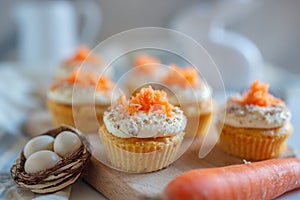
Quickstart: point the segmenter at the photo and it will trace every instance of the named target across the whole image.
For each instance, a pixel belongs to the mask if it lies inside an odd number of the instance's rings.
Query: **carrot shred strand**
[[[196,87],[199,83],[199,76],[197,70],[192,67],[189,67],[181,68],[175,65],[171,65],[169,71],[167,75],[162,78],[162,82],[169,86],[176,85],[180,86],[181,88],[192,87]]]
[[[158,67],[161,62],[156,58],[146,54],[141,54],[136,57],[134,61],[134,66],[142,73],[148,74],[152,74]]]
[[[255,105],[264,107],[267,106],[283,105],[284,104],[282,100],[273,96],[273,95],[268,92],[269,88],[269,84],[265,84],[258,80],[257,80],[253,82],[249,90],[249,91],[243,93],[241,98],[240,99],[236,99],[236,98],[231,100],[232,102],[244,105]]]
[[[131,114],[135,114],[140,111],[144,111],[148,114],[150,112],[162,112],[166,114],[168,116],[172,116],[172,110],[173,106],[168,102],[167,95],[164,91],[158,90],[153,90],[151,86],[147,87],[149,88],[142,88],[141,91],[131,98],[129,102],[128,108],[128,112]]]
[[[68,66],[74,66],[74,64],[80,63],[85,61],[91,64],[100,64],[101,62],[100,56],[92,54],[90,54],[91,50],[87,47],[83,45],[78,47],[74,55],[65,61],[65,65]]]
[[[66,77],[60,81],[56,83],[53,84],[50,88],[52,91],[56,89],[62,85],[66,83],[72,85],[78,84],[79,85],[82,87],[95,87],[97,91],[101,91],[103,92],[113,88],[114,86],[114,84],[112,80],[105,76],[101,76],[99,79],[96,74],[90,71],[83,71],[75,70],[72,72]]]

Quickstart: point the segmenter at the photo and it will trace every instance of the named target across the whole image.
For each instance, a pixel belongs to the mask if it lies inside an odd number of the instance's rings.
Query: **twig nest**
[[[68,126],[63,126],[51,130],[39,136],[33,138],[25,145],[24,149],[11,168],[11,176],[16,183],[22,187],[27,188],[36,193],[50,193],[58,191],[73,183],[78,179],[88,163],[90,156],[90,147],[86,139],[78,130]]]

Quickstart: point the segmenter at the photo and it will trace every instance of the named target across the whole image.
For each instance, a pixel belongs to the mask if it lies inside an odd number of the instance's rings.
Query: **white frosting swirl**
[[[242,105],[230,102],[228,102],[226,106],[226,112],[220,112],[220,119],[225,119],[224,123],[231,126],[235,127],[244,128],[257,128],[266,129],[280,127],[284,125],[289,122],[291,118],[291,114],[287,107],[283,105],[262,107],[254,105]]]
[[[128,79],[127,77],[126,82],[126,83],[130,90],[135,90],[136,89],[146,85],[155,83],[159,83],[162,76],[166,73],[166,69],[161,67],[160,67],[156,69],[152,73],[146,74],[148,73],[144,73],[140,72],[136,67],[129,71]],[[130,91],[132,92],[134,91]]]
[[[150,112],[148,115],[144,112],[138,112],[135,116],[131,115],[127,112],[124,112],[124,108],[123,105],[117,105],[109,108],[104,114],[103,120],[107,130],[112,134],[118,137],[125,138],[135,137],[138,138],[151,138],[168,136],[175,135],[180,133],[185,130],[187,120],[185,116],[183,115],[183,111],[176,107],[173,108],[174,116],[168,117],[162,113],[158,113]]]
[[[70,105],[73,104],[73,105],[90,104],[94,103],[102,105],[110,105],[112,101],[113,103],[119,97],[120,93],[117,91],[106,91],[105,93],[100,91],[96,91],[94,87],[83,88],[77,85],[74,92],[74,86],[69,84],[63,84],[63,85],[59,87],[54,90],[49,90],[47,94],[47,97],[52,100],[58,102]]]
[[[211,97],[211,91],[209,87],[204,85],[202,85],[198,87],[192,88],[193,87],[182,88],[176,85],[172,86],[170,86],[169,89],[174,93],[169,95],[168,94],[168,98],[171,103],[176,105],[177,104],[179,103],[184,104],[189,104],[193,103],[202,102],[210,99]]]

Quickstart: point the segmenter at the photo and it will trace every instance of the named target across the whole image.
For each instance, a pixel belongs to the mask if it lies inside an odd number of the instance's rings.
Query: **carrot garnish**
[[[100,57],[93,54],[90,54],[90,49],[88,47],[84,46],[80,46],[77,50],[73,56],[65,61],[66,66],[73,66],[73,64],[74,64],[86,61],[87,62],[91,64],[100,64],[101,62],[101,61]]]
[[[135,114],[140,111],[143,111],[147,113],[152,112],[161,111],[167,115],[168,117],[172,116],[172,110],[173,106],[168,102],[167,95],[164,91],[158,90],[153,90],[151,86],[147,87],[149,88],[142,88],[141,91],[134,96],[130,98],[128,110],[130,114]]]
[[[113,83],[109,78],[105,76],[101,76],[99,80],[98,81],[96,89],[100,91],[106,91],[112,88],[113,88],[114,84]]]
[[[156,70],[160,63],[161,62],[157,59],[149,55],[143,54],[141,55],[139,55],[135,58],[134,65],[140,72],[147,74],[151,74]]]
[[[169,86],[176,85],[180,86],[182,88],[191,87],[195,87],[198,85],[199,81],[199,77],[197,71],[197,70],[192,67],[188,67],[182,68],[178,67],[175,65],[171,65],[170,68],[169,72],[166,76],[162,78],[162,82]]]
[[[278,98],[275,97],[268,92],[269,86],[269,84],[265,84],[258,80],[253,82],[248,92],[244,92],[241,98],[242,99],[232,99],[231,101],[235,103],[238,103],[244,105],[252,105],[263,106],[263,107],[267,106],[271,106],[280,105],[284,104],[282,100]]]
[[[114,83],[107,77],[106,76],[102,76],[99,78],[95,73],[88,71],[82,71],[76,70],[71,73],[64,79],[56,83],[50,87],[50,90],[54,90],[66,83],[71,85],[75,85],[76,84],[81,86],[82,87],[95,87],[97,91],[106,91],[114,87]]]

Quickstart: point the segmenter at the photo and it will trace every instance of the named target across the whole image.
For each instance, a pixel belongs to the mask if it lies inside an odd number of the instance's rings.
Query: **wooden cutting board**
[[[224,166],[234,164],[242,164],[244,160],[231,156],[223,152],[217,145],[212,149],[208,155],[201,159],[197,156],[202,142],[201,139],[196,140],[184,154],[175,162],[168,167],[162,170],[156,172],[140,174],[136,174],[123,172],[110,168],[100,162],[99,156],[103,153],[103,149],[99,148],[99,136],[96,134],[91,134],[87,136],[93,148],[93,155],[89,166],[87,170],[87,173],[84,178],[85,180],[109,199],[123,200],[146,199],[153,199],[159,196],[165,186],[175,177],[189,170],[199,168],[207,168]],[[292,149],[288,148],[283,154],[282,157],[293,157],[295,155]],[[209,145],[217,138],[214,137],[205,142],[205,145]]]
[[[217,134],[213,128],[209,133],[210,136],[203,143],[202,139],[195,140],[188,150],[176,161],[168,167],[156,172],[140,174],[135,174],[123,172],[110,168],[101,163],[100,159],[104,152],[100,143],[100,138],[97,133],[87,135],[87,139],[90,141],[92,149],[92,158],[85,175],[83,178],[87,182],[109,199],[123,200],[146,199],[152,199],[158,196],[166,185],[175,177],[189,170],[199,168],[206,168],[217,167],[235,164],[240,164],[244,162],[242,159],[230,156],[224,152],[216,145],[211,150],[205,157],[200,159],[198,155],[200,147],[208,147],[215,143],[217,139]],[[51,124],[49,113],[44,111],[35,113],[25,124],[23,128],[30,136],[36,136],[54,127]],[[281,157],[294,157],[295,153],[291,148],[287,148]]]

